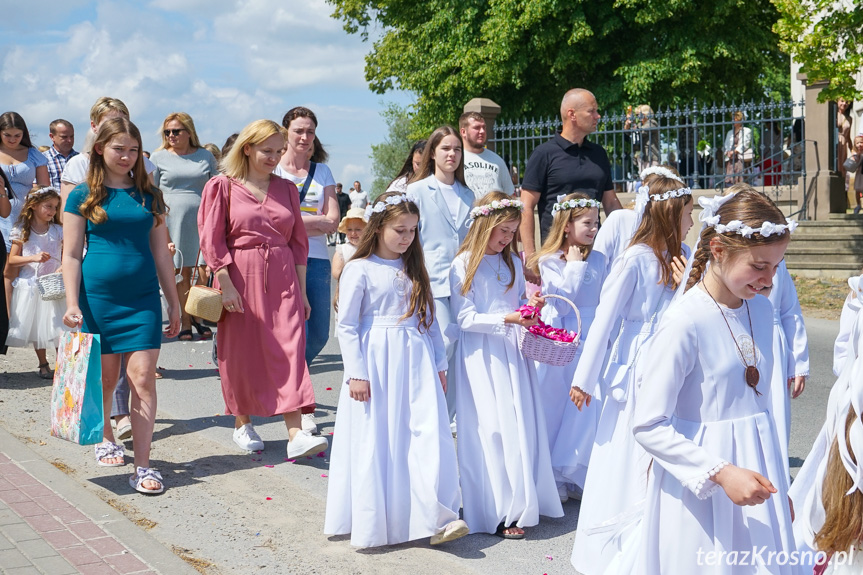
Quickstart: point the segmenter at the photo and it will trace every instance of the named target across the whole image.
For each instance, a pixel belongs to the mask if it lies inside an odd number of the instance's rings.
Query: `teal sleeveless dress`
[[[87,219],[85,232],[86,250],[82,263],[79,304],[83,317],[82,332],[101,334],[102,355],[160,348],[162,318],[159,286],[154,258],[148,240],[155,221],[150,211],[154,197],[135,188],[125,189],[107,188],[108,195],[102,205],[109,217],[103,224],[95,224]],[[80,216],[80,207],[90,191],[85,182],[72,190],[65,205],[64,212]]]

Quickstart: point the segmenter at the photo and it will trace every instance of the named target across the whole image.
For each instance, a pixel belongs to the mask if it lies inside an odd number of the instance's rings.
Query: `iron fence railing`
[[[761,189],[770,196],[789,214],[805,217],[803,190],[807,189],[806,182],[804,101],[705,105],[697,102],[685,106],[654,111],[646,106],[603,117],[596,132],[588,137],[605,148],[611,163],[613,181],[618,192],[634,191],[640,170],[651,165],[667,165],[675,168],[693,189],[721,189],[733,183],[745,182]],[[494,137],[495,151],[507,161],[520,183],[528,159],[534,148],[549,139],[561,126],[559,118],[550,118],[512,121],[500,120],[495,124]]]

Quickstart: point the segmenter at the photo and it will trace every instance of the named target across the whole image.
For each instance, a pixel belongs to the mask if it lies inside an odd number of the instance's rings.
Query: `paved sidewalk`
[[[0,572],[10,575],[40,574],[57,575],[77,574],[90,575],[133,574],[137,575],[176,574],[196,574],[193,569],[124,516],[43,459],[17,439],[0,427]]]

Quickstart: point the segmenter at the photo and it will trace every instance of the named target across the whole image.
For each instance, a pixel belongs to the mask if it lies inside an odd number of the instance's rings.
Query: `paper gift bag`
[[[103,441],[104,417],[101,375],[101,352],[99,335],[76,331],[63,333],[60,338],[55,371],[51,404],[51,435],[82,445],[97,444]]]

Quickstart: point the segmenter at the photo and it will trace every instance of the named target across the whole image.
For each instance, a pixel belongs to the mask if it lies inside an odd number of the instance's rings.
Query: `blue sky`
[[[141,2],[71,0],[25,1],[4,12],[0,25],[0,107],[22,114],[37,144],[48,144],[48,122],[61,117],[74,123],[78,148],[89,126],[89,108],[103,94],[122,99],[130,109],[132,119],[143,132],[145,149],[153,150],[159,143],[158,131],[166,114],[182,110],[192,115],[201,141],[222,144],[225,138],[256,118],[279,120],[292,106],[303,105],[315,111],[319,121],[318,135],[330,155],[330,166],[336,179],[349,185],[357,178],[369,189],[371,184],[370,146],[386,139],[386,127],[378,114],[384,103],[410,104],[413,97],[404,93],[373,94],[363,78],[364,57],[372,45],[343,31],[341,23],[331,18],[332,7],[322,0],[150,0]]]

